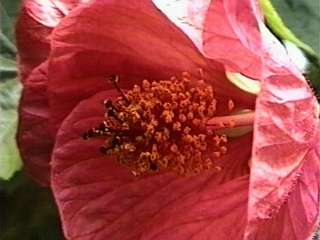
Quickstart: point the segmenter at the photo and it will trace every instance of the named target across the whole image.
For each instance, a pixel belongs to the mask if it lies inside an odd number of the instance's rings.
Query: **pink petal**
[[[245,0],[241,1],[235,0],[217,0],[213,1],[203,0],[195,0],[191,1],[185,0],[178,1],[166,0],[154,0],[159,9],[163,11],[168,17],[172,21],[188,35],[193,41],[201,52],[207,57],[218,61],[224,64],[231,71],[236,71],[255,79],[259,79],[261,75],[263,63],[261,59],[262,50],[261,43],[261,35],[259,31],[259,25],[260,14],[257,9],[255,1]]]
[[[261,76],[262,68],[263,64],[260,57],[261,49],[261,35],[259,29],[259,25],[258,14],[255,5],[256,1],[248,0],[239,1],[235,0],[219,0],[212,2],[208,10],[206,21],[204,25],[203,40],[203,49],[205,53],[209,58],[218,59],[229,67],[233,71],[239,72],[254,79],[259,79]]]
[[[231,85],[226,80],[222,66],[218,64],[208,64],[188,38],[168,21],[155,7],[150,1],[142,0],[132,2],[128,4],[125,0],[111,1],[96,1],[89,5],[81,7],[65,18],[56,30],[52,42],[53,50],[51,55],[49,72],[50,78],[50,104],[52,108],[52,117],[53,133],[57,130],[62,121],[79,101],[92,95],[101,90],[112,88],[107,78],[112,74],[120,75],[120,87],[129,89],[133,84],[145,79],[153,80],[166,79],[176,74],[180,74],[184,71],[195,72],[200,68],[207,72],[215,86],[220,91],[251,106],[254,100]]]
[[[287,199],[287,195],[295,189],[293,184],[297,181],[297,174],[300,174],[303,163],[307,161],[307,153],[312,149],[318,122],[315,110],[317,103],[305,80],[290,61],[283,47],[267,30],[261,21],[260,15],[256,7],[257,2],[250,0],[239,1],[233,0],[217,0],[206,5],[206,1],[197,1],[191,2],[183,1],[187,6],[188,11],[184,19],[175,21],[196,43],[203,42],[203,48],[199,47],[201,51],[205,53],[207,57],[220,61],[233,70],[263,81],[262,88],[256,107],[255,132],[251,176],[248,232],[256,228],[258,232],[261,219],[268,219],[270,214],[281,219],[281,215],[276,215],[277,211]],[[301,230],[301,236],[310,230],[314,225],[314,221],[304,225],[305,229]],[[165,11],[171,20],[176,15],[175,11]],[[197,15],[207,14],[206,19],[199,23]],[[193,34],[197,31],[203,31],[202,40],[199,34]],[[172,4],[183,4],[170,1],[166,1]],[[200,13],[198,13],[193,9],[200,9]],[[265,236],[269,236],[265,228]],[[303,214],[308,214],[301,209]],[[317,173],[316,169],[312,174]],[[189,24],[189,28],[184,26]]]
[[[285,69],[280,69],[282,72],[277,75],[269,77],[262,82],[262,90],[257,99],[252,162],[250,181],[249,216],[248,233],[259,227],[265,219],[273,218],[276,223],[281,217],[281,211],[278,215],[278,209],[287,201],[289,200],[287,209],[295,209],[296,214],[299,211],[298,216],[308,215],[311,212],[305,208],[301,204],[299,209],[299,198],[306,199],[306,203],[310,202],[308,194],[315,194],[318,190],[318,186],[308,188],[302,183],[313,181],[318,173],[318,168],[303,167],[314,163],[311,161],[318,161],[315,155],[311,153],[315,147],[314,145],[318,126],[318,114],[316,111],[317,102],[311,90],[305,80],[295,76],[294,74]],[[299,234],[305,236],[313,226],[314,222],[306,221],[298,233],[289,232],[296,237],[291,239],[302,239]],[[281,219],[287,222],[292,221],[293,229],[301,228],[292,213],[289,217]],[[294,194],[300,191],[297,202],[288,199],[289,194]],[[320,204],[319,199],[316,199],[316,204]],[[305,168],[309,169],[307,174]],[[283,74],[287,71],[287,75]],[[283,231],[290,231],[286,229]]]
[[[314,194],[318,193],[318,185],[308,189],[298,182],[313,182],[318,173],[318,168],[309,168],[308,173],[304,170],[304,166],[308,166],[312,160],[311,153],[315,147],[316,136],[318,125],[317,101],[306,81],[292,63],[286,54],[282,45],[262,27],[264,36],[262,44],[264,67],[262,74],[262,90],[257,99],[252,162],[250,181],[250,190],[248,214],[248,224],[246,232],[248,239],[254,239],[255,235],[270,236],[266,233],[281,231],[275,229],[275,225],[288,224],[288,228],[283,227],[283,236],[279,239],[305,239],[315,227],[316,216],[319,212],[315,207],[305,208],[299,202],[299,198],[306,203],[310,202]],[[309,220],[305,221],[302,226],[296,217],[309,216]],[[301,192],[296,197],[297,202],[287,196],[294,195],[296,191]],[[290,209],[290,214],[283,217],[286,208]],[[271,218],[270,224],[263,226],[263,222]],[[314,203],[319,205],[319,199]],[[315,211],[313,217],[310,211]],[[264,235],[258,232],[264,231]],[[287,202],[287,206],[282,206]]]
[[[100,122],[103,118],[103,100],[111,96],[112,92],[102,92],[80,103],[65,120],[58,133],[52,160],[52,184],[55,197],[61,214],[65,236],[69,239],[122,239],[189,239],[192,235],[197,234],[205,239],[215,235],[222,236],[230,235],[237,236],[243,233],[246,216],[248,177],[247,161],[250,156],[250,148],[251,136],[246,136],[231,144],[229,154],[221,160],[223,168],[221,172],[210,172],[194,177],[179,177],[169,173],[162,173],[136,178],[129,171],[112,160],[101,155],[98,150],[102,140],[94,140],[86,141],[81,138],[83,132]],[[239,224],[236,228],[233,224]]]
[[[287,197],[286,202],[283,203],[277,214],[272,218],[261,220],[257,219],[255,224],[251,224],[247,230],[247,239],[257,239],[265,240],[274,239],[285,240],[289,239],[292,240],[311,239],[314,235],[320,223],[320,164],[320,133],[316,141],[317,144],[315,149],[311,149],[305,156],[301,172],[295,177],[299,177],[296,181],[294,189]]]
[[[160,10],[178,27],[192,40],[199,50],[203,53],[203,33],[206,16],[209,7],[212,1],[208,0],[181,0],[177,1],[173,0],[153,0],[153,2],[159,10]]]
[[[21,79],[24,84],[24,88],[20,104],[20,108],[19,131],[17,137],[22,157],[28,173],[37,181],[43,185],[49,185],[49,175],[50,169],[49,162],[54,140],[49,134],[48,127],[48,120],[49,116],[48,109],[47,84],[48,79],[47,74],[47,64],[45,61],[49,55],[50,47],[50,36],[53,29],[68,12],[82,2],[86,2],[86,0],[66,0],[56,1],[46,0],[42,1],[36,0],[25,0],[23,4],[16,28],[19,64]]]
[[[49,133],[48,122],[49,114],[49,110],[47,94],[47,62],[45,62],[35,69],[34,69],[25,82],[19,108],[19,125],[17,137],[20,151],[26,170],[35,180],[43,185],[48,185],[49,183],[50,170],[49,161],[54,142],[54,140]]]
[[[218,60],[226,65],[226,68],[232,71],[239,72],[254,79],[261,80],[273,74],[277,75],[281,73],[285,75],[288,70],[295,75],[302,77],[300,73],[288,55],[284,47],[268,29],[263,22],[259,7],[259,1],[255,0],[245,0],[241,1],[233,0],[218,0],[211,3],[206,14],[206,19],[203,30],[203,51],[208,58]]]
[[[50,50],[50,35],[53,28],[55,28],[62,18],[69,13],[69,11],[80,3],[87,1],[85,0],[24,0],[22,6],[20,15],[17,22],[16,33],[20,67],[20,72],[23,82],[30,72],[47,58]]]

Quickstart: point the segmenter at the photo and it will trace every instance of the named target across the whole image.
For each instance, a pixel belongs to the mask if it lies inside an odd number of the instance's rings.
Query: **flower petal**
[[[256,109],[256,114],[254,130],[254,138],[252,162],[250,181],[249,214],[248,218],[249,222],[248,231],[258,227],[259,223],[271,217],[276,221],[279,208],[288,200],[288,196],[295,191],[304,191],[295,185],[297,181],[300,182],[312,181],[314,174],[317,174],[317,167],[313,170],[307,167],[309,172],[307,174],[303,169],[303,165],[309,166],[310,153],[314,147],[315,140],[318,127],[317,110],[317,102],[306,82],[288,71],[287,75],[282,75],[286,69],[282,69],[282,74],[272,76],[262,81],[262,88],[257,100]],[[288,208],[297,207],[292,199],[288,204]],[[304,223],[305,231],[300,230],[301,234],[305,234],[310,225]],[[305,209],[301,208],[299,214],[306,214]],[[301,198],[308,198],[302,195]],[[319,204],[319,198],[316,203]],[[294,221],[293,225],[298,223]]]
[[[87,1],[85,0],[25,0],[21,9],[21,12],[17,22],[16,31],[17,44],[19,57],[21,80],[25,80],[29,73],[37,66],[47,58],[50,50],[50,36],[52,29],[56,27],[59,22],[64,16],[68,14],[71,9],[75,7],[80,3]]]
[[[49,164],[51,152],[54,144],[54,140],[49,133],[48,122],[49,114],[49,110],[47,92],[47,62],[45,62],[32,71],[24,85],[20,102],[19,111],[19,125],[17,137],[18,142],[21,155],[28,173],[38,182],[43,185],[49,185],[50,168]]]
[[[20,104],[20,108],[19,131],[17,137],[23,159],[28,173],[37,181],[43,185],[49,185],[49,175],[50,169],[49,162],[54,140],[49,133],[48,128],[48,120],[49,116],[48,109],[47,83],[48,79],[47,74],[47,62],[45,62],[49,54],[50,48],[50,39],[52,30],[68,12],[79,4],[88,0],[61,0],[57,1],[47,0],[42,1],[36,0],[25,0],[23,4],[16,28],[17,44],[19,50],[18,57],[20,64],[19,68],[21,79],[24,84],[24,88]]]
[[[246,222],[246,215],[248,195],[248,177],[243,177],[218,186],[210,186],[210,182],[202,185],[203,191],[194,191],[185,195],[183,199],[179,199],[173,204],[167,206],[153,218],[148,229],[147,233],[143,235],[142,239],[145,240],[149,239],[156,240],[169,239],[167,240],[184,239],[214,239],[230,239],[240,239],[243,235]]]
[[[295,196],[294,192],[303,192],[303,188],[293,184],[298,181],[309,182],[315,181],[315,175],[319,177],[318,168],[313,169],[307,167],[311,172],[309,177],[304,175],[298,179],[299,174],[307,174],[302,166],[309,164],[310,152],[313,147],[318,122],[316,110],[317,102],[307,84],[288,56],[284,48],[263,24],[256,6],[257,1],[249,0],[238,1],[234,0],[214,0],[209,6],[204,3],[208,1],[165,1],[173,5],[185,3],[190,11],[186,11],[185,18],[174,21],[188,34],[207,57],[223,62],[230,69],[263,81],[262,90],[257,102],[256,111],[253,154],[250,180],[249,223],[247,230],[247,239],[280,239],[278,235],[271,235],[282,231],[281,239],[304,239],[311,234],[310,230],[314,228],[319,210],[315,205],[319,206],[319,199],[315,198],[318,192],[318,185],[314,184],[299,198],[311,204],[310,210],[300,208],[294,199],[288,200],[289,193]],[[292,224],[287,228],[283,226],[277,230],[276,226],[288,221],[288,214],[284,217],[285,210],[279,210],[286,200],[288,202],[287,206],[282,208],[290,210]],[[199,8],[198,4],[205,6],[199,14],[207,14],[206,18],[198,23],[194,20],[199,20],[192,10]],[[302,227],[294,214],[309,216]],[[173,11],[167,12],[169,19],[178,14]],[[271,214],[272,220],[263,227],[263,220],[269,219]],[[203,31],[203,35],[199,34],[194,34],[195,31]],[[203,41],[203,48],[200,46]],[[190,26],[194,27],[190,31]]]
[[[265,219],[262,221],[258,220],[253,224],[250,225],[246,232],[246,239],[257,239],[262,240],[277,239],[282,240],[291,239],[289,240],[311,239],[315,233],[319,225],[320,219],[320,180],[320,134],[318,134],[317,143],[316,147],[308,152],[305,156],[302,169],[295,184],[294,190],[290,194],[279,210],[278,214],[273,218]]]
[[[150,1],[142,0],[132,2],[128,4],[125,0],[111,1],[101,0],[80,8],[64,19],[55,32],[52,43],[53,47],[50,63],[50,84],[49,88],[50,94],[50,104],[52,108],[52,117],[53,133],[57,130],[61,122],[77,103],[103,89],[108,89],[112,86],[108,81],[108,76],[115,74],[120,76],[119,87],[128,88],[144,79],[154,80],[167,79],[176,74],[180,74],[184,71],[195,72],[200,68],[209,73],[210,78],[215,82],[215,87],[236,98],[244,99],[252,103],[252,99],[231,85],[226,79],[223,68],[219,65],[210,65],[210,69],[207,62],[188,38],[164,17]],[[213,70],[214,66],[221,68]]]
[[[242,1],[232,0],[217,0],[213,1],[203,0],[195,0],[191,1],[185,0],[178,1],[166,0],[153,0],[158,8],[167,15],[169,19],[173,22],[187,34],[191,38],[198,48],[206,57],[219,61],[227,66],[229,71],[238,72],[255,79],[259,79],[262,69],[262,63],[261,58],[257,53],[261,53],[261,37],[259,30],[258,21],[261,17],[255,5],[255,1],[246,0]]]
[[[220,222],[221,215],[225,214],[224,219],[228,222],[245,221],[248,181],[248,177],[238,178],[248,174],[247,160],[250,156],[250,150],[251,135],[245,136],[231,144],[229,151],[225,158],[221,160],[223,168],[221,172],[210,172],[194,177],[179,177],[169,173],[160,173],[139,178],[135,178],[127,168],[121,166],[112,159],[100,155],[98,148],[103,141],[93,139],[86,141],[81,138],[83,132],[100,122],[103,118],[104,110],[102,104],[103,100],[111,96],[110,92],[102,92],[89,99],[82,101],[64,121],[58,133],[52,160],[52,185],[54,193],[61,214],[65,234],[68,239],[142,239],[170,239],[178,239],[174,236],[190,236],[198,231],[202,231],[202,236],[207,236],[214,233],[221,235],[231,232],[238,233],[231,224],[226,225]],[[185,216],[189,225],[184,233],[185,225],[182,217]],[[189,212],[182,209],[191,205],[193,210]],[[167,238],[169,231],[173,234],[171,238]],[[209,231],[204,231],[204,227],[208,227]],[[171,210],[178,215],[170,214]],[[200,200],[199,204],[193,204]],[[181,205],[184,201],[186,205]]]
[[[153,0],[153,2],[157,7],[161,11],[192,40],[199,50],[203,53],[203,31],[207,12],[211,2],[210,0],[181,0],[177,1],[173,0]]]
[[[254,79],[260,79],[263,65],[260,55],[262,50],[261,41],[261,35],[259,31],[259,14],[256,5],[257,1],[249,0],[238,1],[236,0],[216,0],[218,1],[213,1],[208,9],[206,21],[204,25],[203,40],[203,48],[205,53],[209,58],[218,59],[228,66],[233,71],[235,71]]]

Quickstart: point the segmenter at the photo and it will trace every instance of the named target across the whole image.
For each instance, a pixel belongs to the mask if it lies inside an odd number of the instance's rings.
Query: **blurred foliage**
[[[0,16],[1,28],[0,37],[1,45],[0,52],[2,56],[6,56],[6,57],[10,56],[13,57],[17,50],[16,49],[14,42],[14,26],[17,14],[18,14],[20,4],[20,0],[1,0],[0,3]]]
[[[19,82],[11,79],[6,79],[6,81],[0,83],[0,142],[1,142],[0,149],[1,156],[0,157],[0,179],[9,179],[16,171],[20,170],[22,165],[19,153],[15,139],[16,132],[17,128],[17,121],[18,117],[16,111],[19,99],[20,98],[21,86]]]
[[[4,79],[8,77],[8,75],[16,75],[17,70],[16,63],[13,59],[8,58],[1,56],[0,57],[0,68],[1,78]]]
[[[14,1],[0,1],[0,18],[1,22],[0,35],[0,100],[0,146],[0,179],[9,179],[15,172],[21,168],[21,162],[19,152],[15,141],[15,137],[17,128],[17,109],[19,98],[20,100],[21,87],[20,83],[16,80],[17,72],[16,62],[15,60],[16,48],[14,42],[14,36],[13,32],[15,20],[19,6],[19,1],[12,0]]]
[[[320,54],[320,0],[271,0],[273,6],[280,16],[284,24],[289,28],[293,35],[287,35],[289,41],[295,43],[303,49],[310,63],[307,72],[307,77],[311,82],[319,98],[320,95],[320,64],[319,60]],[[269,26],[277,36],[281,39],[288,33],[287,30],[279,26],[279,21],[277,24],[273,23],[268,23]],[[308,45],[302,44],[301,46],[300,40]],[[310,45],[313,50],[308,49]],[[271,2],[268,0],[264,1],[267,2]],[[312,53],[315,52],[315,55]]]
[[[0,240],[62,240],[63,237],[56,208],[50,190],[38,186],[27,176],[20,172],[9,181],[0,180]],[[7,169],[15,169],[19,164],[13,159],[17,159],[17,153],[13,139],[16,126],[16,113],[17,101],[19,97],[20,85],[16,79],[16,70],[15,57],[16,51],[14,36],[14,26],[21,0],[0,0],[0,21],[1,25],[0,38],[0,112],[1,119],[0,124],[0,147],[1,155],[4,147],[11,157],[12,161],[7,165]],[[320,0],[270,0],[282,19],[284,24],[291,30],[298,39],[307,44],[316,52],[316,56],[310,56],[310,50],[308,55],[311,64],[307,74],[320,95],[320,67],[319,63],[320,49]],[[279,29],[273,32],[281,39],[287,30]],[[5,120],[7,125],[5,132],[1,126]],[[1,159],[0,162],[0,168],[4,168],[2,164]],[[314,238],[320,240],[320,236]],[[10,172],[6,171],[8,177]],[[4,176],[0,169],[0,174]],[[275,27],[278,28],[276,23]]]
[[[319,58],[320,54],[320,1],[318,0],[271,0],[275,8],[279,13],[284,22],[288,27],[298,38],[312,47],[315,51]]]
[[[281,18],[278,13],[273,6],[271,1],[269,0],[260,0],[262,9],[265,16],[266,22],[268,25],[273,31],[281,40],[285,40],[289,41],[297,46],[303,50],[308,54],[315,57],[317,55],[316,54],[312,48],[308,45],[295,36],[295,35],[286,25]]]

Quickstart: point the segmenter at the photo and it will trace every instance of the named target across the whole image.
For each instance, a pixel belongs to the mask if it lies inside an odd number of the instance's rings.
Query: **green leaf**
[[[2,0],[0,3],[0,20],[1,24],[0,25],[1,29],[0,34],[0,46],[1,44],[0,52],[3,54],[9,54],[13,57],[17,50],[15,46],[14,33],[16,18],[17,14],[19,10],[20,0]]]
[[[8,53],[15,54],[17,51],[16,47],[13,42],[11,42],[9,38],[1,31],[0,32],[0,39],[1,45],[5,48],[3,49],[10,52]]]
[[[14,27],[17,15],[18,15],[21,0],[1,0],[0,5],[0,14],[1,24],[1,28],[3,32],[9,39],[11,42],[14,38]]]
[[[21,160],[17,146],[15,138],[17,126],[17,105],[20,97],[21,87],[20,83],[16,80],[9,80],[0,83],[0,142],[0,179],[9,180],[17,170],[21,169],[22,165]]]
[[[293,43],[297,46],[299,47],[307,53],[312,56],[316,56],[316,54],[314,50],[307,44],[302,41],[288,28],[273,6],[270,0],[261,0],[261,6],[266,19],[266,21],[268,25],[271,29],[280,39],[289,41]],[[280,4],[279,2],[287,2],[289,5],[289,2],[294,2],[294,0],[287,1],[281,0],[273,0],[272,2]],[[286,9],[286,11],[280,11],[280,12],[288,15],[288,11],[290,14],[290,10]],[[296,14],[295,11],[291,11],[291,14]],[[313,32],[314,35],[319,29],[319,28]],[[302,17],[304,18],[307,16],[305,15]]]
[[[14,28],[16,14],[18,10],[18,5],[21,1],[13,0],[12,1],[4,0],[0,2],[0,18],[1,22],[0,41],[1,48],[0,49],[1,56],[0,57],[0,129],[0,179],[10,179],[15,172],[20,169],[22,165],[18,149],[16,143],[15,138],[17,126],[17,106],[20,95],[21,87],[17,80],[10,78],[16,76],[17,68],[14,60],[15,58],[16,48],[14,42],[14,36],[13,32]]]
[[[0,57],[0,74],[8,72],[12,72],[15,73],[17,72],[17,68],[16,63],[15,61],[5,57],[1,56]]]

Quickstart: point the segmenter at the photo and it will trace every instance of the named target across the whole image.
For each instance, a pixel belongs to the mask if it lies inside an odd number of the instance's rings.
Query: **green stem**
[[[309,55],[315,57],[317,56],[313,49],[308,45],[303,42],[295,36],[295,35],[285,24],[273,6],[270,0],[260,0],[261,6],[267,23],[273,32],[275,34],[281,39],[286,40],[291,42],[303,50]]]

